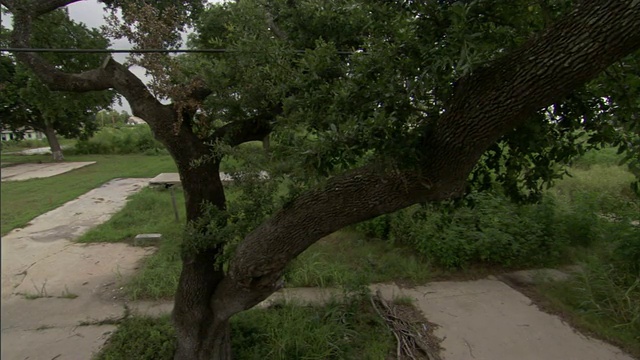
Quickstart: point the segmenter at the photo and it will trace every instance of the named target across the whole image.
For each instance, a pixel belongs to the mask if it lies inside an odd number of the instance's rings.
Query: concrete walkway
[[[25,229],[16,229],[2,238],[1,356],[2,360],[43,359],[89,359],[94,351],[98,350],[114,327],[110,325],[104,326],[90,325],[92,321],[123,316],[124,304],[118,300],[114,300],[112,294],[137,267],[139,260],[150,253],[149,249],[131,247],[122,243],[83,245],[71,241],[93,227],[107,220],[124,206],[127,197],[147,185],[149,179],[118,179],[109,182],[50,212],[37,217]],[[82,323],[89,326],[77,326]]]
[[[1,175],[1,181],[18,181],[39,178],[44,178],[57,175],[76,169],[96,163],[92,161],[90,162],[73,162],[51,163],[41,163],[43,164],[32,163],[20,164],[8,167],[5,167],[0,171]]]

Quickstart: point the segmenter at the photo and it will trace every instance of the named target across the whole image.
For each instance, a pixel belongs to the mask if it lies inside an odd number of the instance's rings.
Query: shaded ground
[[[1,181],[17,181],[38,178],[43,178],[57,175],[95,163],[96,162],[65,162],[63,163],[44,163],[40,164],[32,163],[21,164],[5,167],[2,168],[1,175]]]
[[[148,184],[148,179],[115,179],[58,208],[35,219],[25,229],[17,229],[2,238],[2,359],[88,359],[104,342],[115,328],[112,323],[130,310],[153,315],[169,312],[173,304],[142,302],[126,304],[118,294],[121,285],[135,270],[139,260],[152,250],[120,244],[79,245],[71,241],[90,228],[103,222],[125,205],[127,197]],[[370,286],[371,291],[378,291],[386,300],[411,299],[430,323],[437,324],[433,334],[442,339],[442,357],[447,360],[485,359],[490,360],[531,359],[632,360],[617,348],[578,333],[558,317],[540,311],[529,298],[494,277],[472,281],[441,281],[407,289],[394,284],[375,284]],[[340,289],[294,288],[282,290],[260,305],[266,307],[278,299],[318,303],[345,295]],[[521,283],[540,276],[534,274],[520,274]],[[562,278],[563,274],[550,269],[546,275]]]

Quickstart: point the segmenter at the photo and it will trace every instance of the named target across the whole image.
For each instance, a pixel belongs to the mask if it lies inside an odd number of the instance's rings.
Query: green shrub
[[[607,147],[608,148],[597,149],[593,149],[588,151],[581,156],[574,160],[572,164],[572,168],[577,169],[582,169],[586,170],[590,169],[593,165],[613,166],[617,166],[624,158],[624,154],[618,154],[617,148]]]
[[[366,221],[360,223],[355,226],[355,230],[369,237],[373,238],[384,239],[388,237],[390,229],[391,215],[382,215],[370,220]]]
[[[477,262],[505,266],[527,266],[552,264],[559,262],[567,247],[567,240],[562,236],[557,236],[557,226],[554,221],[555,204],[551,197],[539,204],[533,205],[516,205],[504,197],[488,193],[471,194],[472,207],[453,208],[446,205],[431,205],[420,208],[415,207],[396,213],[391,219],[389,240],[411,246],[435,263],[446,268],[461,268]]]
[[[76,143],[75,150],[77,154],[123,154],[142,153],[150,155],[166,154],[166,150],[153,136],[148,125],[138,125],[131,127],[124,127],[118,128],[106,127],[102,129],[91,138],[87,140],[81,140]]]

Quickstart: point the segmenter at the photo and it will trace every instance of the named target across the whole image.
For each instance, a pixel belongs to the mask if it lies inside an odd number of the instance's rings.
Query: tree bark
[[[64,161],[64,157],[62,151],[62,149],[57,138],[54,128],[50,124],[46,124],[44,131],[46,137],[51,150],[53,160],[58,162],[60,161]]]
[[[227,318],[217,313],[211,303],[214,291],[225,276],[220,264],[216,264],[216,260],[222,253],[222,243],[212,239],[212,243],[205,246],[196,253],[183,252],[182,261],[182,269],[175,297],[174,308],[172,316],[177,336],[177,349],[174,359],[179,360],[231,359],[230,331]],[[224,190],[219,173],[219,159],[213,159],[194,165],[193,160],[210,156],[208,148],[199,141],[185,124],[178,134],[163,133],[162,139],[177,164],[185,196],[187,220],[193,226],[202,218],[207,215],[202,204],[207,203],[221,210],[227,208]],[[185,243],[191,240],[184,238]]]

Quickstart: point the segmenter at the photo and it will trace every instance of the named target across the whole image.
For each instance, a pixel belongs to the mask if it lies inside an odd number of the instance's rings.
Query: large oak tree
[[[575,131],[611,129],[638,115],[630,113],[595,121],[625,102],[615,99],[614,87],[587,85],[607,69],[622,75],[632,61],[624,58],[640,49],[640,1],[632,0],[537,1],[486,2],[288,1],[253,2],[249,0],[210,7],[200,15],[193,47],[223,46],[237,50],[217,58],[156,56],[133,59],[155,74],[155,82],[146,87],[127,67],[108,57],[100,67],[77,74],[64,73],[35,53],[16,52],[16,57],[53,90],[82,92],[113,89],[129,100],[134,115],[145,119],[177,163],[184,191],[189,228],[184,239],[183,264],[173,315],[179,341],[175,359],[226,359],[231,358],[229,317],[258,304],[281,286],[281,276],[288,263],[320,238],[346,226],[418,203],[461,197],[480,158],[486,156],[484,164],[501,163],[499,142],[508,145],[513,167],[529,175],[534,191],[539,181],[552,178],[546,169],[578,144]],[[270,133],[281,147],[273,154],[298,164],[285,169],[291,183],[302,177],[300,169],[314,173],[272,214],[257,203],[245,232],[233,230],[241,217],[233,217],[219,174],[220,160],[235,146],[263,138]],[[189,2],[158,2],[156,8],[139,2],[107,2],[111,7],[123,6],[127,27],[112,29],[114,35],[126,35],[140,46],[175,46],[175,33],[165,32],[172,18],[184,20],[203,9]],[[74,0],[0,0],[14,14],[13,47],[30,47],[33,20]],[[502,177],[505,186],[517,187],[509,176]],[[162,104],[157,96],[172,98],[172,104]],[[345,48],[354,50],[353,54],[337,53]],[[479,182],[481,171],[470,180]]]

